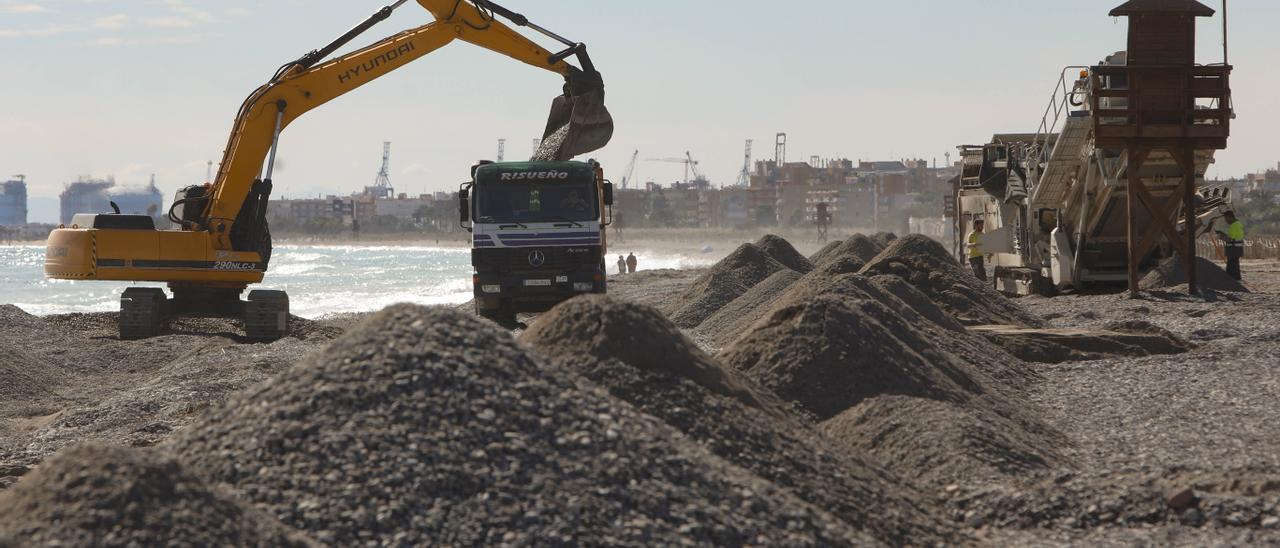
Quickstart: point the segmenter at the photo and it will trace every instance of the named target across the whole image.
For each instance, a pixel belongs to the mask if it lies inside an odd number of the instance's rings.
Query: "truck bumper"
[[[607,290],[607,279],[603,272],[595,270],[559,274],[539,275],[477,274],[474,278],[474,294],[478,307],[482,310],[495,310],[508,307],[515,312],[533,313],[544,312],[573,297],[586,294],[605,294]]]

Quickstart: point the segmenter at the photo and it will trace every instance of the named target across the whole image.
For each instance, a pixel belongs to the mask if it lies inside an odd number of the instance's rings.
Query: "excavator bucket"
[[[604,103],[604,88],[597,73],[594,78],[575,79],[566,85],[566,93],[554,99],[541,146],[533,160],[538,161],[558,161],[569,160],[576,156],[601,149],[610,142],[614,129],[613,119]]]

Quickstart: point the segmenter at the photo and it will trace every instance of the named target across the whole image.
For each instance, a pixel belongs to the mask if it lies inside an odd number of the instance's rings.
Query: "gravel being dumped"
[[[741,398],[743,392],[755,394],[763,391],[735,370],[723,366],[694,346],[657,309],[604,297],[582,297],[565,303],[539,318],[519,339],[539,354],[577,372],[616,396],[673,426],[715,454],[788,489],[801,498],[892,545],[923,545],[961,542],[952,525],[939,521],[927,498],[909,482],[873,464],[859,452],[833,446],[795,418],[780,417],[774,398]],[[732,379],[735,390],[725,390],[725,379]]]
[[[789,492],[711,454],[666,425],[578,379],[577,375],[532,356],[496,326],[458,311],[399,305],[380,312],[330,346],[274,379],[242,394],[170,440],[171,449],[205,477],[231,486],[240,496],[325,544],[465,545],[530,544],[674,545],[678,544],[845,545],[877,542]]]
[[[0,494],[0,545],[25,546],[38,545],[61,546],[310,546],[314,544],[265,514],[196,478],[175,460],[152,451],[100,445],[80,445],[57,454],[13,488]]]
[[[965,324],[1002,324],[1035,327],[1046,326],[1043,320],[1031,314],[963,268],[942,245],[924,235],[912,235],[893,241],[882,253],[866,265],[862,273],[869,276],[885,274],[895,275],[913,284],[932,300]]]

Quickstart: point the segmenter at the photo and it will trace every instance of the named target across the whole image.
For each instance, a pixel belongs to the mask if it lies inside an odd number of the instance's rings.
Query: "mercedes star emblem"
[[[535,250],[530,252],[528,256],[528,261],[531,266],[535,267],[539,267],[543,266],[546,262],[546,256],[541,250]]]

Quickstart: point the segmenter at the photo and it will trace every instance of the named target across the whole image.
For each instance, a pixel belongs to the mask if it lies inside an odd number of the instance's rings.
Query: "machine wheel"
[[[149,338],[157,335],[164,324],[167,316],[168,300],[164,290],[159,288],[150,288],[132,287],[125,290],[120,300],[119,331],[121,340],[137,340]]]
[[[244,323],[246,336],[251,340],[264,341],[275,341],[288,335],[289,329],[289,302],[287,294],[283,291],[265,290],[254,290],[249,293],[244,309]]]

